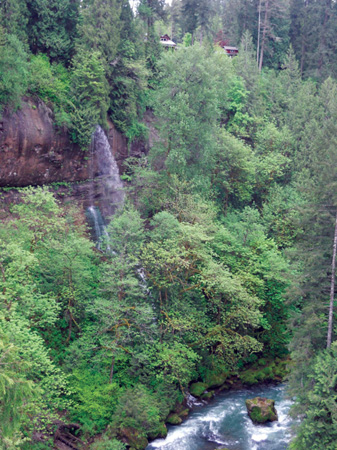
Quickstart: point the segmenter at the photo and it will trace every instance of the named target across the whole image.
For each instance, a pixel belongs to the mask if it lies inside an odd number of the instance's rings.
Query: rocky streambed
[[[188,419],[179,426],[170,426],[166,439],[157,439],[147,446],[147,450],[161,449],[166,450],[212,450],[224,448],[231,450],[287,450],[291,437],[291,428],[293,421],[288,415],[291,404],[290,400],[286,398],[284,385],[262,385],[251,388],[234,389],[230,391],[219,393],[211,402],[206,405],[195,406]],[[245,401],[256,396],[269,398],[274,400],[278,416],[278,421],[261,425],[255,425],[248,416]]]

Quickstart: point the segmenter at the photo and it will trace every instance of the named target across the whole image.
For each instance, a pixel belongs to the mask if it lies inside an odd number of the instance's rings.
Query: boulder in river
[[[189,389],[192,396],[197,397],[199,398],[207,389],[207,384],[202,382],[197,382],[191,384]]]
[[[138,450],[142,450],[146,448],[148,444],[148,443],[147,439],[143,436],[136,430],[130,427],[125,427],[120,430],[119,434],[119,438],[131,448],[129,449]]]
[[[179,415],[175,413],[170,413],[166,420],[166,421],[168,424],[175,425],[180,425],[182,423],[182,419]]]
[[[246,406],[250,417],[254,423],[261,423],[277,421],[278,419],[277,413],[275,407],[275,402],[274,400],[261,397],[257,397],[255,398],[246,400]]]

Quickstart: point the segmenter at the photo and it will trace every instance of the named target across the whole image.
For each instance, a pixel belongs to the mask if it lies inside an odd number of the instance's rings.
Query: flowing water
[[[111,207],[116,209],[123,203],[124,197],[123,184],[121,180],[117,163],[114,157],[107,137],[103,129],[99,126],[97,126],[92,138],[92,150],[93,156],[96,160],[97,173],[91,178],[96,178],[96,181],[100,181],[103,198],[109,202]]]
[[[117,163],[114,157],[107,137],[103,129],[99,126],[97,126],[92,136],[91,147],[91,159],[90,172],[91,186],[89,195],[90,197],[90,204],[86,211],[89,224],[92,230],[93,237],[97,243],[97,247],[100,248],[102,240],[108,237],[106,226],[106,218],[112,216],[123,203],[125,194],[123,188],[123,184],[121,180]]]
[[[101,250],[101,244],[103,239],[109,237],[105,222],[99,209],[97,206],[89,206],[87,209],[86,214],[89,225],[92,231],[93,238],[97,244],[97,248]]]
[[[196,407],[185,422],[178,426],[171,426],[166,439],[158,439],[149,444],[146,450],[160,449],[165,450],[212,450],[225,447],[231,450],[286,450],[291,437],[292,419],[287,415],[291,405],[291,401],[285,397],[285,388],[281,385],[276,386],[262,386],[249,389],[243,389],[220,393],[210,404]],[[244,400],[257,396],[274,399],[279,421],[264,425],[254,425],[248,416]]]

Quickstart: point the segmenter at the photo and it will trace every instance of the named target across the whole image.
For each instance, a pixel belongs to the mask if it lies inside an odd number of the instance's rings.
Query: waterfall
[[[112,152],[107,136],[101,127],[97,126],[92,139],[93,155],[96,160],[97,166],[97,170],[96,179],[98,176],[103,192],[104,200],[108,200],[110,208],[112,208],[113,212],[123,203],[124,197],[123,184],[120,178],[118,166]]]
[[[98,207],[92,206],[88,206],[86,213],[88,222],[93,234],[94,239],[97,243],[97,248],[101,250],[101,245],[104,238],[108,238],[109,236],[106,226],[106,224]],[[109,244],[107,248],[109,251]]]
[[[99,126],[97,126],[92,136],[90,149],[91,153],[90,174],[91,183],[90,185],[89,200],[90,204],[86,212],[90,227],[97,243],[99,249],[103,238],[109,236],[106,227],[106,219],[112,216],[123,203],[125,194],[123,188],[123,184],[120,178],[118,166],[114,157],[107,137],[103,129]]]

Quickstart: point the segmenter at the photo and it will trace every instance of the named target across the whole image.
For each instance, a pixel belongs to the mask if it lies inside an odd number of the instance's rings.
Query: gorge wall
[[[19,188],[34,185],[32,186],[50,185],[58,197],[64,202],[75,202],[84,209],[92,203],[92,179],[99,175],[102,169],[90,151],[84,151],[71,141],[69,134],[66,129],[57,129],[54,124],[54,116],[52,111],[47,105],[40,101],[24,98],[20,109],[16,111],[6,110],[2,114],[0,122],[0,188],[2,192],[2,204],[8,204],[15,200],[19,194],[8,188]],[[109,127],[107,135],[113,155],[118,165],[121,174],[124,170],[123,163],[128,156],[139,156],[146,151],[146,144],[142,142],[135,142],[129,145],[126,138],[109,121]],[[100,201],[100,194],[99,189],[95,188],[95,201],[98,205]]]

